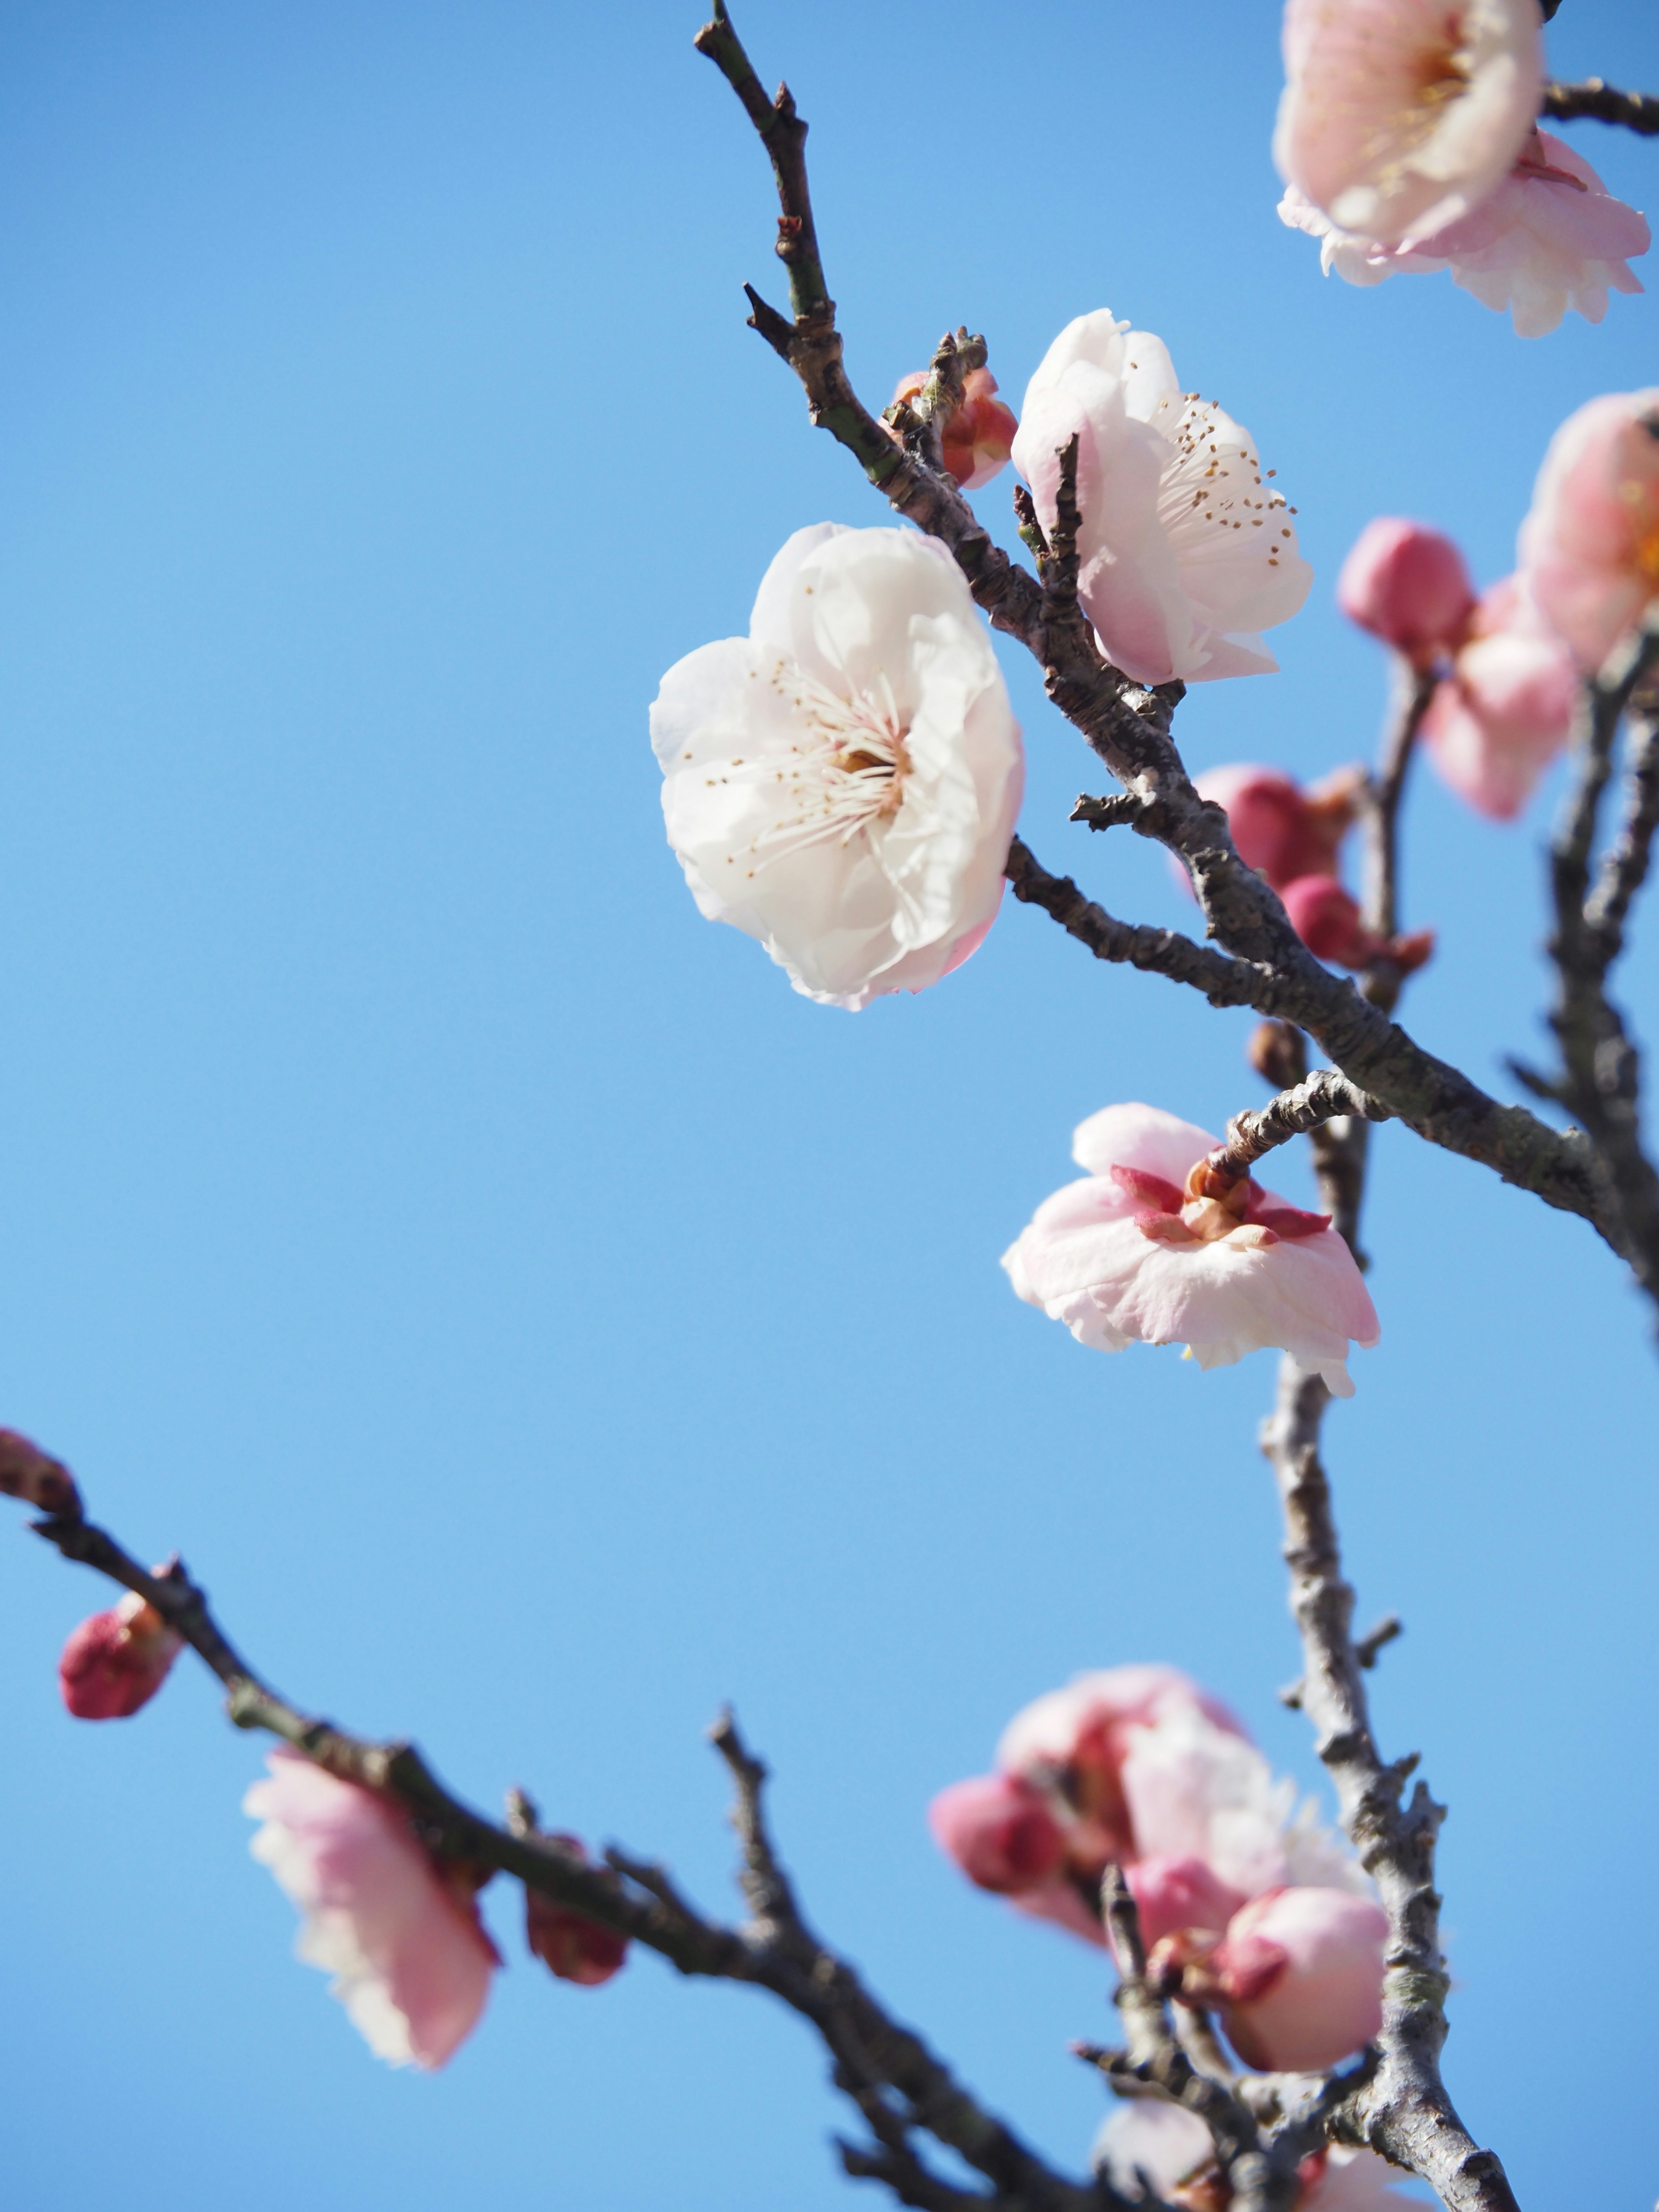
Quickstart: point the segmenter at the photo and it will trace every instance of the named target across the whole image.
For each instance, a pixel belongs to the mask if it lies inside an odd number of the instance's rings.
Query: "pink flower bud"
[[[1221,1880],[1202,1859],[1191,1855],[1147,1857],[1127,1869],[1127,1880],[1139,1910],[1143,1939],[1149,1947],[1180,1931],[1196,1929],[1222,1931],[1245,1902],[1243,1894]]]
[[[1224,808],[1236,848],[1243,861],[1278,889],[1299,877],[1332,874],[1342,839],[1354,817],[1363,780],[1362,772],[1346,769],[1318,786],[1305,789],[1285,772],[1250,763],[1209,769],[1194,780],[1200,797]]]
[[[944,429],[942,442],[944,465],[963,489],[975,489],[989,482],[1007,465],[1018,422],[1010,408],[997,397],[998,384],[988,368],[969,371],[963,378],[963,400]],[[919,371],[905,374],[895,389],[894,404],[913,398],[927,384],[927,372]]]
[[[530,1949],[546,1964],[556,1977],[583,1987],[598,1987],[613,1978],[625,1962],[629,1939],[569,1908],[560,1906],[538,1892],[526,1888],[526,1935]],[[567,1833],[550,1837],[585,1862],[586,1854],[579,1838]]]
[[[1016,1894],[1044,1886],[1060,1871],[1066,1852],[1061,1829],[1040,1792],[1019,1777],[1006,1774],[971,1778],[947,1787],[934,1798],[928,1810],[928,1825],[939,1847],[981,1888],[1001,1894]]]
[[[17,1431],[0,1428],[0,1493],[19,1498],[54,1517],[80,1518],[82,1504],[70,1471]]]
[[[116,1607],[94,1614],[81,1623],[66,1641],[59,1662],[60,1689],[66,1707],[74,1717],[92,1720],[131,1717],[148,1703],[162,1685],[184,1641],[141,1596],[130,1592]]]
[[[1376,2036],[1381,2026],[1387,1918],[1378,1905],[1346,1891],[1313,1887],[1274,1889],[1254,1899],[1234,1916],[1211,1963],[1224,2007],[1228,2037],[1248,2065],[1271,2070],[1312,2071],[1336,2063]]]
[[[1387,940],[1364,928],[1356,901],[1333,877],[1310,875],[1280,886],[1280,896],[1292,925],[1310,951],[1321,959],[1355,969],[1386,957],[1407,975],[1424,964],[1432,954],[1435,940],[1433,930],[1416,931]]]
[[[1379,518],[1368,524],[1351,551],[1338,579],[1337,603],[1352,620],[1422,666],[1456,647],[1476,601],[1461,552],[1447,537],[1403,519]]]

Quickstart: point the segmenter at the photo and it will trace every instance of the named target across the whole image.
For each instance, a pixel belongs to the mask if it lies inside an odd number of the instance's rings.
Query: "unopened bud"
[[[79,1519],[82,1512],[82,1502],[69,1469],[17,1431],[0,1428],[0,1493],[19,1498],[52,1516]]]
[[[1318,958],[1352,969],[1363,969],[1386,959],[1405,975],[1416,970],[1431,957],[1436,939],[1432,928],[1384,938],[1364,927],[1357,902],[1343,887],[1330,877],[1307,877],[1283,886],[1280,894],[1288,916],[1303,941]]]
[[[1039,1791],[1018,1776],[997,1775],[975,1778],[951,1785],[934,1797],[927,1816],[935,1840],[975,1885],[996,1893],[1014,1895],[1042,1887],[1059,1872],[1066,1854],[1062,1831]]]
[[[1009,407],[996,396],[999,386],[988,368],[968,371],[963,379],[962,400],[942,431],[943,465],[963,489],[976,489],[992,480],[1009,461],[1018,421]],[[900,380],[894,394],[894,405],[914,399],[928,382],[927,372],[911,372]]]
[[[526,1931],[528,1946],[557,1978],[583,1987],[598,1987],[611,1979],[625,1963],[629,1938],[568,1907],[561,1906],[535,1890],[526,1887]],[[587,1856],[579,1838],[566,1833],[549,1837],[583,1861]]]
[[[1150,1948],[1182,1930],[1207,1930],[1219,1935],[1244,1902],[1243,1894],[1222,1881],[1201,1858],[1184,1855],[1147,1857],[1129,1867],[1126,1878],[1137,1905],[1143,1939]]]
[[[81,1623],[66,1641],[58,1664],[60,1687],[65,1707],[77,1718],[97,1720],[130,1717],[147,1704],[161,1687],[183,1645],[183,1639],[143,1597],[131,1592],[113,1608],[96,1613]]]
[[[1210,1964],[1224,2002],[1227,2035],[1248,2065],[1274,2070],[1313,2071],[1334,2065],[1373,2038],[1380,2031],[1387,1917],[1376,1903],[1351,1893],[1313,1885],[1278,1888],[1254,1899],[1236,1914]]]
[[[1204,771],[1194,781],[1200,798],[1224,808],[1236,848],[1243,862],[1278,889],[1300,876],[1331,874],[1344,836],[1354,819],[1364,784],[1363,771],[1344,769],[1308,790],[1285,772],[1255,764],[1231,764]]]
[[[1446,536],[1401,518],[1378,518],[1366,526],[1346,559],[1337,581],[1339,606],[1354,622],[1423,667],[1461,644],[1476,600],[1461,551]]]
[[[1305,1079],[1308,1071],[1306,1041],[1303,1032],[1292,1024],[1271,1018],[1255,1028],[1247,1046],[1247,1056],[1252,1067],[1277,1091],[1291,1088]]]

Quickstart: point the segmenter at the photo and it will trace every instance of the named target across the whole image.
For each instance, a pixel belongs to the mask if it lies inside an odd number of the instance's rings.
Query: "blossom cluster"
[[[1085,1674],[1026,1706],[1004,1730],[992,1774],[955,1784],[934,1798],[928,1820],[939,1844],[974,1883],[1092,1943],[1105,1942],[1098,1903],[1104,1869],[1121,1867],[1135,1900],[1153,1982],[1216,2014],[1244,2065],[1278,2071],[1320,2070],[1347,2058],[1381,2028],[1387,1920],[1361,1868],[1271,1769],[1236,1717],[1188,1678],[1167,1665],[1129,1665]],[[1214,2159],[1206,2130],[1171,2127],[1134,2104],[1109,2120],[1097,2154],[1115,2179],[1145,2164],[1167,2195],[1193,2182]],[[1386,2168],[1376,2160],[1335,2187],[1346,2161],[1316,2160],[1304,2179],[1304,2206],[1385,2203]]]

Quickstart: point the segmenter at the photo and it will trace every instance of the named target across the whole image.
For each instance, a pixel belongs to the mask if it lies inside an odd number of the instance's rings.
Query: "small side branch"
[[[1327,1069],[1316,1072],[1295,1086],[1282,1092],[1261,1110],[1243,1112],[1229,1120],[1226,1144],[1210,1154],[1203,1164],[1223,1188],[1231,1188],[1249,1174],[1255,1164],[1272,1150],[1340,1116],[1377,1122],[1393,1118],[1391,1109],[1365,1094],[1338,1072]]]
[[[1563,121],[1587,118],[1621,126],[1644,136],[1659,135],[1659,96],[1620,91],[1596,77],[1577,82],[1551,82],[1545,88],[1540,113],[1544,117]]]

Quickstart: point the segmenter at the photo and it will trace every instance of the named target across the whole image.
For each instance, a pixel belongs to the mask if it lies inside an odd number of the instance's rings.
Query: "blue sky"
[[[1268,1479],[1252,1446],[1271,1362],[1200,1377],[1170,1354],[1096,1358],[1009,1296],[996,1256],[1068,1166],[1072,1125],[1109,1100],[1144,1097],[1213,1127],[1260,1094],[1240,1055],[1248,1027],[1154,979],[1097,969],[1039,915],[1016,909],[943,988],[853,1018],[796,998],[751,943],[698,919],[663,842],[644,714],[662,669],[697,643],[739,630],[770,554],[799,525],[884,515],[742,319],[744,278],[778,293],[766,167],[726,88],[690,49],[695,4],[12,0],[0,39],[0,1009],[10,1076],[0,1096],[0,1405],[74,1462],[100,1514],[149,1556],[181,1549],[251,1654],[295,1698],[364,1730],[414,1734],[451,1782],[487,1804],[521,1781],[560,1825],[665,1856],[706,1901],[732,1905],[721,1783],[699,1732],[727,1696],[777,1768],[776,1820],[817,1920],[1000,2106],[1065,2161],[1082,2160],[1101,2100],[1064,2045],[1109,2026],[1100,1961],[967,1890],[935,1856],[921,1815],[934,1789],[984,1765],[1010,1711],[1081,1667],[1159,1657],[1211,1682],[1311,1788],[1317,1765],[1273,1691],[1296,1670]],[[1659,374],[1652,298],[1529,343],[1441,278],[1348,290],[1273,216],[1272,10],[967,1],[933,30],[863,0],[826,9],[749,0],[737,17],[764,78],[787,73],[810,121],[818,219],[855,380],[876,401],[957,321],[984,330],[1011,398],[1073,314],[1105,305],[1166,338],[1182,378],[1247,422],[1294,501],[1316,585],[1271,678],[1200,688],[1181,712],[1191,763],[1257,757],[1314,773],[1369,749],[1382,709],[1381,657],[1332,608],[1335,568],[1372,514],[1412,513],[1455,532],[1482,581],[1504,572],[1544,443],[1573,405]],[[811,2039],[751,1993],[687,1986],[647,1958],[596,1995],[558,1986],[523,1959],[504,1891],[486,1904],[511,1960],[477,2038],[434,2080],[379,2068],[290,1947],[290,1909],[247,1854],[240,1797],[260,1765],[196,1669],[128,1726],[77,1726],[57,1702],[55,1650],[99,1594],[19,1531],[0,1556],[6,1720],[0,2197],[18,2212],[171,2212],[179,2196],[253,2212],[482,2203],[732,2212],[846,2203],[823,2139],[836,2112]],[[1589,1232],[1393,1128],[1380,1133],[1370,1237],[1384,1332],[1329,1440],[1361,1611],[1407,1620],[1376,1680],[1380,1729],[1452,1805],[1441,1861],[1456,1985],[1448,2071],[1529,2205],[1652,2203],[1654,1779],[1654,1363],[1647,1317]],[[1513,830],[1473,819],[1425,773],[1410,794],[1405,912],[1442,933],[1407,1021],[1484,1082],[1540,1042],[1543,800]],[[1123,914],[1173,922],[1188,912],[1156,852],[1066,825],[1097,770],[1010,653],[1031,760],[1025,834]],[[1551,35],[1557,70],[1659,87],[1659,23],[1641,0],[1566,0]],[[1638,205],[1659,203],[1659,148],[1580,124],[1571,138]],[[1556,2056],[1590,2020],[1599,2078],[1592,2120]],[[1653,1035],[1656,960],[1643,950],[1620,985]],[[981,504],[1011,543],[1006,476]]]

